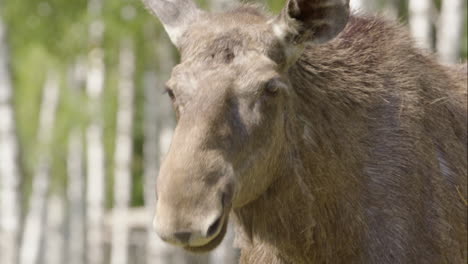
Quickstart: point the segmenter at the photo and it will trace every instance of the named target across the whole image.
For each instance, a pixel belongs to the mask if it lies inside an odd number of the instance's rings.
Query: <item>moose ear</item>
[[[344,28],[348,22],[349,14],[349,0],[289,0],[280,15],[274,20],[273,28],[277,36],[287,42],[291,42],[298,44],[309,41],[318,44],[326,42],[337,36]]]
[[[200,16],[202,12],[196,5],[192,0],[142,0],[147,9],[154,15],[159,18],[174,45],[180,48],[180,41],[182,36],[186,31],[188,26]]]

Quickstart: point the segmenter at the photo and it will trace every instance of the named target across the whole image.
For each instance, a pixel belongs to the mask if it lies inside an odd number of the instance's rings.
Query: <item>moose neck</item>
[[[456,101],[439,104],[440,98],[454,98],[456,89],[445,91],[447,85],[453,83],[446,70],[439,66],[430,58],[411,48],[412,44],[405,33],[381,21],[352,18],[347,30],[333,42],[317,47],[309,46],[288,73],[291,84],[291,106],[288,113],[288,148],[277,167],[265,173],[276,176],[276,181],[259,197],[245,206],[234,210],[238,228],[237,243],[242,249],[241,263],[303,264],[308,263],[444,263],[450,257],[452,264],[466,259],[466,250],[459,251],[466,243],[466,212],[454,207],[460,199],[458,189],[466,185],[466,91],[460,105]],[[453,227],[454,245],[449,247],[443,244],[447,222]],[[458,87],[461,94],[466,83],[466,67]],[[436,253],[454,249],[445,255]],[[438,210],[445,210],[445,215],[438,214]]]
[[[314,73],[314,66],[321,69],[322,65],[311,65],[311,59],[306,57],[292,68],[289,73],[294,91],[294,104],[290,109],[288,131],[290,139],[280,166],[273,171],[268,172],[269,175],[277,175],[277,179],[264,194],[253,202],[235,212],[240,230],[238,238],[241,246],[259,254],[245,253],[243,256],[263,259],[249,259],[244,263],[341,263],[354,257],[365,227],[357,219],[363,219],[360,206],[364,189],[359,178],[362,172],[367,153],[361,140],[368,132],[366,118],[365,99],[354,95],[345,90],[333,90],[341,82],[346,81],[336,77],[335,73],[326,73],[320,76]],[[340,98],[349,102],[336,101]]]
[[[269,172],[277,175],[277,180],[258,199],[243,207],[234,211],[238,226],[237,243],[243,250],[242,256],[247,258],[242,263],[312,263],[326,261],[339,261],[335,259],[325,259],[324,256],[333,256],[334,250],[343,250],[342,258],[351,256],[353,252],[346,252],[345,244],[352,244],[351,238],[357,239],[361,227],[353,219],[360,210],[354,210],[358,203],[360,190],[353,180],[347,181],[344,173],[339,172],[338,158],[332,158],[330,153],[318,153],[300,150],[294,154],[284,158],[283,163],[276,171]],[[332,234],[342,234],[338,237]],[[325,166],[335,167],[330,169]],[[355,169],[349,168],[350,172]],[[300,131],[308,130],[304,128]]]
[[[279,171],[273,172],[280,174],[270,188],[257,199],[242,208],[233,210],[237,221],[238,229],[236,240],[238,245],[244,250],[249,250],[249,253],[245,252],[242,255],[250,258],[255,257],[257,259],[248,259],[240,263],[282,263],[281,256],[289,256],[296,255],[294,252],[306,250],[303,246],[309,247],[312,243],[315,221],[312,215],[306,212],[311,212],[310,203],[313,198],[304,185],[299,175],[293,172],[293,166],[283,166]],[[252,251],[263,252],[268,252],[268,254],[252,254]]]

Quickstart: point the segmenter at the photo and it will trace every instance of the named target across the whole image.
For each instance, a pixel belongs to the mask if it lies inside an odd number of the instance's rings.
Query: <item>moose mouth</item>
[[[226,215],[223,220],[222,226],[220,230],[216,236],[211,241],[204,245],[200,246],[185,246],[184,249],[193,253],[205,253],[210,251],[214,249],[221,244],[226,234],[227,230],[228,217]]]

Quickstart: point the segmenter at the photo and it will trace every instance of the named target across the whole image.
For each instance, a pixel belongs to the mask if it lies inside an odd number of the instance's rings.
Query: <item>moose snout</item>
[[[189,220],[190,225],[185,225],[180,223],[186,222],[182,218],[176,219],[168,219],[170,218],[162,219],[157,213],[154,219],[154,228],[159,237],[164,241],[177,246],[182,246],[199,247],[207,244],[219,235],[225,221],[225,215],[221,212],[215,217],[209,217]]]
[[[230,195],[223,194],[214,195],[209,198],[201,196],[187,196],[182,199],[182,195],[180,195],[159,199],[156,205],[156,212],[153,224],[157,235],[164,241],[174,245],[192,249],[206,247],[207,245],[216,244],[223,236],[225,231],[230,209]]]
[[[161,167],[156,186],[157,200],[153,225],[158,236],[164,241],[190,251],[205,252],[214,248],[222,241],[225,233],[229,214],[234,194],[234,182],[230,165],[220,156],[218,151],[202,150],[196,152],[192,151],[177,153],[169,151]],[[173,139],[172,147],[176,144]]]
[[[169,188],[161,188],[158,197],[153,225],[158,236],[164,241],[192,252],[207,252],[217,247],[222,241],[226,233],[229,214],[232,206],[233,192],[233,185],[230,183],[222,182],[213,188],[205,188],[205,191],[197,192],[192,184],[191,192],[185,192],[179,187],[177,191],[173,189],[168,192]]]

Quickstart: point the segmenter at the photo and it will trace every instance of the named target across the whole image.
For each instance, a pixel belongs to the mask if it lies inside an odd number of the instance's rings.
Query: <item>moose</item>
[[[156,185],[155,231],[163,240],[192,252],[207,252],[217,247],[223,239],[229,218],[236,224],[236,246],[241,249],[240,263],[261,264],[362,263],[388,264],[403,263],[467,263],[467,66],[451,66],[439,64],[432,54],[417,48],[404,28],[396,23],[378,17],[350,14],[349,0],[288,0],[280,14],[272,15],[257,5],[242,4],[226,12],[212,13],[200,10],[192,0],[143,0],[147,9],[160,19],[171,40],[181,53],[181,61],[173,70],[166,87],[176,113],[177,125],[170,148],[161,166]]]

